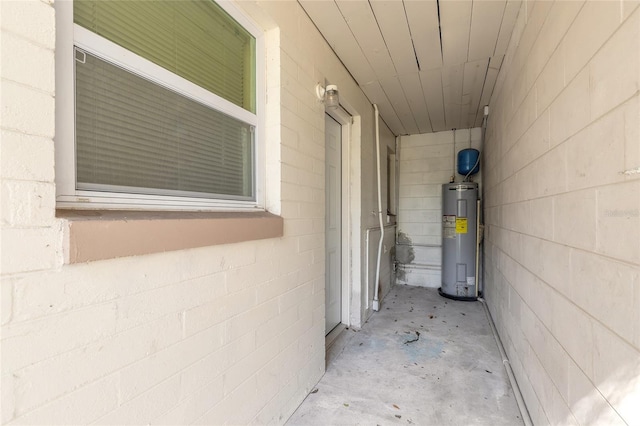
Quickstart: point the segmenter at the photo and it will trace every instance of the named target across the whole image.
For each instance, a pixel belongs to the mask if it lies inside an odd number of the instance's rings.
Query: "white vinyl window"
[[[71,208],[229,210],[263,208],[263,153],[261,142],[263,95],[263,43],[260,31],[229,3],[218,4],[212,0],[148,1],[62,0],[56,3],[57,26],[56,171],[58,207]]]

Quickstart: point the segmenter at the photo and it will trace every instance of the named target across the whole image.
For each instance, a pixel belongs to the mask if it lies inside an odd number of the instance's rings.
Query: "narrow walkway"
[[[480,302],[459,302],[439,297],[438,290],[396,285],[382,303],[380,312],[374,314],[360,332],[345,330],[332,346],[327,355],[327,371],[317,386],[288,421],[287,425],[375,425],[398,424],[433,425],[523,425],[522,420],[483,307]]]

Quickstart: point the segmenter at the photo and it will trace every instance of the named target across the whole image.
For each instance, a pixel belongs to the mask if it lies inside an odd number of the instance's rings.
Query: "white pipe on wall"
[[[378,206],[378,214],[381,233],[378,250],[377,258],[375,282],[374,283],[374,288],[373,311],[379,311],[379,286],[380,266],[384,235],[384,225],[382,208],[381,187],[380,147],[379,128],[379,113],[377,105],[373,104],[375,112],[375,127],[376,147],[377,169],[377,184]]]
[[[399,188],[400,180],[399,176],[400,170],[400,164],[401,152],[400,143],[401,141],[400,136],[396,136],[395,141],[395,174],[394,179],[395,185],[394,192],[395,190],[394,210],[392,213],[396,215],[395,221],[397,224],[397,216],[399,212]],[[397,234],[396,236],[396,242],[397,240]]]
[[[370,255],[370,242],[372,238],[370,234],[374,231],[378,231],[380,229],[377,227],[366,228],[365,247],[365,266],[364,270],[365,276],[364,282],[367,283],[364,290],[365,291],[366,309],[369,309],[369,277]],[[395,234],[396,230],[396,224],[390,224],[384,226],[383,230],[387,230],[390,228],[394,228],[393,231]],[[380,263],[380,269],[382,266]],[[373,262],[370,263],[373,264]]]
[[[514,392],[515,399],[523,420],[525,426],[533,426],[532,421],[514,374],[512,368],[505,350],[498,333],[486,302],[483,298],[479,297],[478,300],[482,303],[495,340],[502,358],[503,365],[507,373],[508,379]]]
[[[364,282],[366,283],[364,288],[365,296],[365,309],[369,309],[369,247],[370,233],[371,229],[366,229],[365,248],[365,270],[364,268],[365,277]]]
[[[479,294],[479,283],[480,279],[479,272],[479,265],[480,243],[480,219],[481,215],[480,214],[481,202],[479,198],[476,203],[477,203],[476,210],[476,236],[475,259],[475,297],[478,298]]]

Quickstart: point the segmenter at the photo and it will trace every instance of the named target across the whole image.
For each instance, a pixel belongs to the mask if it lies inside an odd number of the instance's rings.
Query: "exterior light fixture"
[[[339,96],[338,87],[335,85],[327,85],[326,88],[322,87],[319,82],[316,86],[316,94],[320,102],[324,102],[326,108],[337,108],[339,105]]]

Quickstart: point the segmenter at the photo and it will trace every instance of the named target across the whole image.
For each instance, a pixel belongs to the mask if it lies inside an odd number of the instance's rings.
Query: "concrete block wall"
[[[55,216],[54,132],[55,10],[50,1],[26,0],[0,3],[2,64],[1,227],[1,423],[6,424],[209,424],[284,423],[324,372],[324,109],[314,96],[315,83],[326,78],[340,86],[341,93],[362,115],[363,136],[372,141],[373,108],[296,2],[256,2],[240,4],[267,31],[268,144],[277,148],[267,155],[268,207],[284,216],[284,238],[280,238],[68,265],[64,264],[61,223]],[[374,144],[368,143],[362,150],[370,156]]]
[[[442,184],[448,183],[457,166],[457,152],[470,147],[481,150],[481,128],[473,128],[433,133],[404,136],[400,138],[398,231],[398,239],[396,250],[398,269],[397,279],[398,283],[424,287],[437,288],[441,286],[442,214]],[[481,172],[473,177],[475,182],[481,182]],[[462,177],[456,173],[456,181],[462,181]]]
[[[637,1],[523,1],[492,101],[485,146],[486,282],[485,294],[534,424],[640,424],[640,250],[640,94],[640,9]]]

